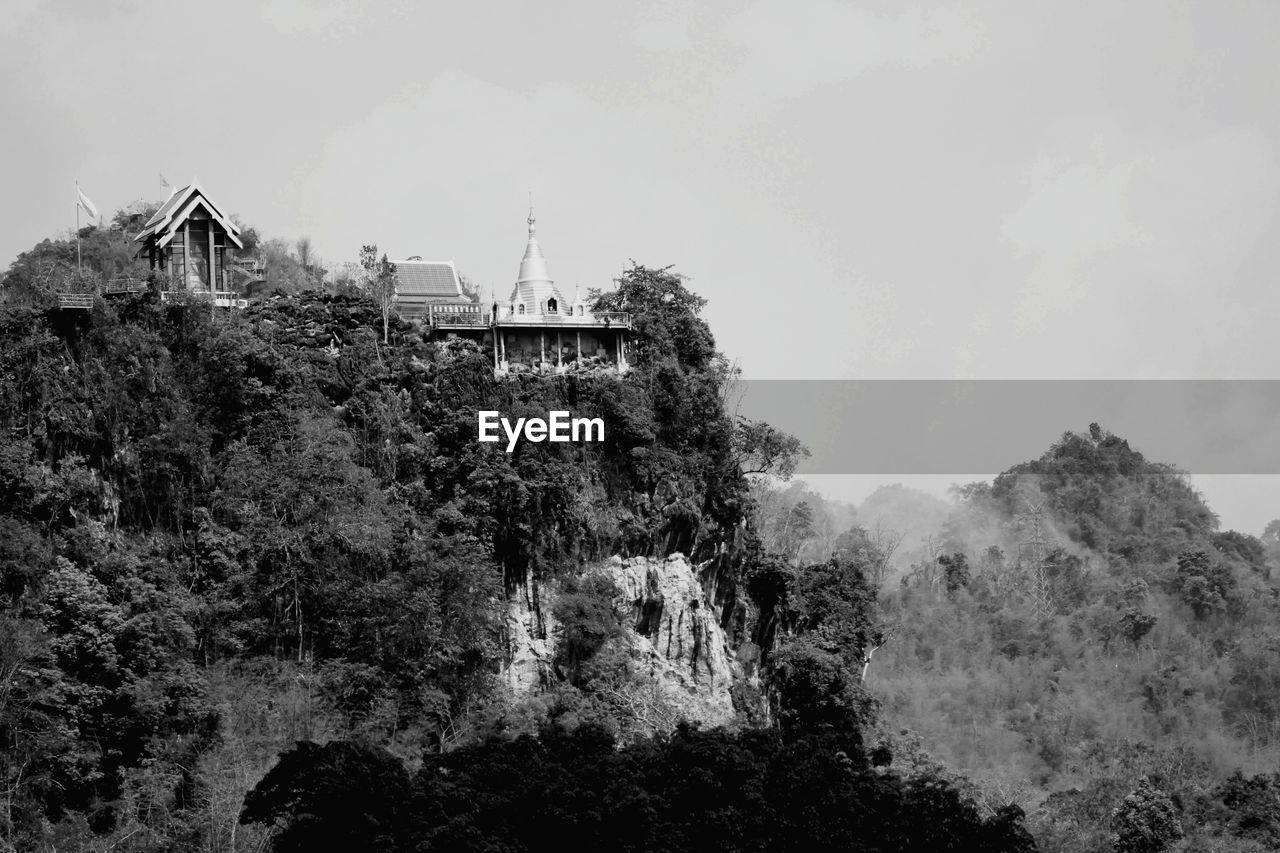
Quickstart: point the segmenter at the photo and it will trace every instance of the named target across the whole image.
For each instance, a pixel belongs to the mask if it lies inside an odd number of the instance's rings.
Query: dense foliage
[[[1182,473],[1146,459],[1125,441],[1094,424],[1085,434],[1067,433],[1038,459],[1015,466],[992,481],[959,487],[954,504],[910,550],[904,546],[878,589],[878,615],[885,627],[863,689],[879,703],[878,736],[893,748],[896,766],[909,776],[914,766],[955,779],[976,799],[993,809],[1013,799],[1024,809],[1041,849],[1058,851],[1204,849],[1245,852],[1270,848],[1279,829],[1274,772],[1280,763],[1280,608],[1276,522],[1262,538],[1217,529],[1217,521]],[[826,520],[849,512],[795,488],[776,494],[760,529],[780,531],[792,552],[811,558],[840,550]],[[876,529],[887,499],[931,511],[937,500],[920,495],[910,502],[900,487],[857,508],[856,522]],[[1034,512],[1040,506],[1047,613],[1040,612],[1034,570]],[[901,537],[881,529],[878,541],[899,544]],[[795,523],[801,504],[805,524]]]
[[[670,834],[664,849],[687,849],[717,809],[726,832],[813,832],[832,819],[855,837],[917,838],[906,814],[932,815],[956,833],[1003,833],[1011,850],[1026,846],[1015,813],[984,821],[950,787],[867,767],[856,733],[875,713],[856,676],[863,645],[878,637],[865,548],[808,567],[780,563],[766,554],[747,523],[752,500],[743,467],[788,473],[800,447],[762,424],[737,423],[724,411],[723,387],[731,375],[698,311],[702,305],[671,272],[632,266],[599,304],[637,312],[635,369],[625,378],[587,369],[558,378],[494,377],[489,356],[467,340],[433,340],[360,294],[276,296],[229,314],[147,293],[97,299],[90,313],[52,309],[49,294],[78,284],[40,259],[66,249],[51,243],[23,256],[5,277],[0,329],[0,764],[5,779],[0,837],[17,850],[255,850],[350,837],[350,849],[400,848],[442,828],[436,817],[462,799],[500,812],[504,797],[526,797],[512,814],[558,814],[605,834],[618,831],[596,811],[577,809],[576,792],[611,791]],[[752,724],[776,723],[773,733],[670,732],[671,715],[623,720],[611,697],[643,697],[643,676],[615,654],[616,639],[632,629],[607,603],[614,593],[582,568],[612,555],[664,556],[679,551],[703,565],[722,607],[756,643],[761,687],[741,685]],[[506,654],[505,602],[543,583],[559,588],[556,680],[539,697],[511,697],[496,677]],[[496,409],[513,418],[562,409],[607,420],[607,441],[596,445],[520,444],[513,454],[475,440],[477,409]],[[469,844],[523,843],[536,824],[498,828],[479,820],[447,830]],[[342,802],[334,823],[308,829],[303,809]],[[497,776],[475,775],[516,766],[538,785],[511,791]],[[801,810],[799,792],[831,783]],[[112,273],[95,254],[89,267],[100,280]],[[408,820],[404,802],[426,810]],[[703,800],[683,796],[708,784]]]
[[[329,845],[367,850],[533,851],[554,847],[572,851],[837,851],[876,849],[907,851],[1035,850],[1014,806],[984,821],[950,784],[936,781],[909,781],[873,767],[856,740],[824,732],[791,743],[766,730],[733,734],[680,727],[672,734],[619,749],[607,733],[585,725],[570,733],[555,728],[514,740],[492,740],[428,759],[412,779],[397,760],[385,752],[356,743],[304,744],[286,754],[246,801],[245,818],[282,824],[276,850],[309,851]]]

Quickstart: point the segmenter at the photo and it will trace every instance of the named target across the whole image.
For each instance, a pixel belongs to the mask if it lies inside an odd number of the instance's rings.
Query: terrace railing
[[[582,316],[562,314],[507,315],[497,321],[498,326],[535,326],[540,325],[553,326],[631,329],[631,314],[624,312],[601,312]]]
[[[102,288],[102,294],[108,295],[122,294],[144,292],[147,288],[147,284],[146,280],[137,278],[113,278],[105,282]]]
[[[90,310],[92,309],[95,294],[91,293],[58,293],[59,309],[67,309]]]
[[[491,315],[476,304],[441,304],[443,305],[428,305],[428,315],[431,326],[435,328],[474,328],[488,326]]]

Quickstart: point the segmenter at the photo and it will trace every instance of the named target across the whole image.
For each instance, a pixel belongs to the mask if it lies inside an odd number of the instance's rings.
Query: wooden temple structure
[[[242,307],[244,301],[231,289],[229,252],[244,249],[239,228],[194,179],[189,185],[174,190],[134,239],[141,244],[138,256],[148,258],[151,269],[168,274],[170,291],[210,296],[219,307]]]

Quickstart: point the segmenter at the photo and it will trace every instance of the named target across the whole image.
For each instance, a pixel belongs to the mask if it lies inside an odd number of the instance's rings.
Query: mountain
[[[1001,804],[1013,799],[1026,813],[1041,850],[1166,849],[1185,834],[1187,849],[1256,850],[1280,839],[1277,809],[1257,806],[1280,790],[1274,771],[1280,758],[1280,683],[1274,661],[1280,649],[1280,600],[1267,549],[1254,537],[1217,530],[1217,519],[1174,466],[1148,461],[1126,441],[1093,424],[1087,433],[1067,433],[1038,459],[1014,466],[990,483],[965,486],[946,526],[946,554],[920,566],[904,585],[881,596],[884,618],[899,629],[876,656],[866,688],[881,700],[881,731],[902,758],[913,754],[923,767],[937,760]],[[1036,563],[1036,515],[1045,559]]]
[[[633,818],[639,811],[670,848],[758,849],[757,835],[827,849],[881,843],[900,849],[1031,849],[1017,810],[984,814],[938,773],[899,774],[887,747],[867,742],[875,705],[858,685],[864,651],[879,640],[876,595],[866,580],[876,549],[862,546],[799,565],[767,551],[752,523],[752,489],[742,470],[789,471],[797,446],[765,425],[734,421],[722,405],[731,373],[700,313],[702,303],[673,272],[634,266],[623,272],[606,306],[636,315],[633,368],[627,375],[588,369],[558,377],[494,376],[491,357],[474,344],[395,321],[384,343],[379,309],[361,294],[277,296],[230,314],[144,292],[94,300],[91,311],[58,310],[29,282],[23,262],[23,297],[0,307],[0,644],[2,763],[8,798],[0,829],[15,849],[224,850],[303,849],[345,838],[352,849],[415,849],[427,843],[527,849],[548,829],[588,832],[581,844],[649,848]],[[608,424],[600,443],[521,442],[513,451],[477,441],[477,412],[495,410],[512,419],[564,410]],[[460,806],[480,803],[489,809],[458,822]]]

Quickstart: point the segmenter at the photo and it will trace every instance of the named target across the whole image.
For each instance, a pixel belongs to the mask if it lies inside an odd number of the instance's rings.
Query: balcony
[[[162,302],[166,303],[195,305],[208,304],[211,296],[215,307],[224,308],[247,308],[248,300],[241,297],[234,291],[219,290],[215,291],[199,291],[165,290],[160,293]]]
[[[427,306],[427,313],[431,327],[439,329],[481,329],[487,327],[490,321],[490,313],[475,304],[433,304]]]
[[[266,275],[266,263],[260,259],[246,258],[238,258],[229,260],[224,268],[228,274],[237,273],[244,276],[248,282],[265,281]]]
[[[102,290],[103,296],[144,292],[147,288],[147,283],[145,279],[135,278],[113,278],[104,283]]]
[[[92,310],[94,298],[94,293],[58,293],[59,309]]]
[[[554,314],[510,315],[500,318],[495,325],[502,327],[541,327],[564,328],[612,328],[628,330],[631,328],[631,314],[623,312],[602,312],[583,316]]]
[[[85,292],[59,292],[58,297],[58,308],[63,309],[88,310],[92,309],[94,298],[100,293],[103,297],[142,292],[147,290],[146,280],[134,278],[114,278],[106,281],[95,291]]]
[[[99,290],[92,292],[62,292],[58,294],[58,305],[59,309],[91,310],[96,296],[110,297],[147,292],[149,286],[146,280],[134,278],[113,278],[102,284]],[[215,306],[221,308],[246,308],[249,301],[233,291],[226,290],[206,291],[165,290],[160,291],[161,302],[176,304],[208,304],[211,296]]]
[[[430,304],[425,307],[425,314],[432,328],[447,330],[476,330],[490,327],[523,328],[535,327],[569,329],[590,329],[611,328],[627,330],[631,329],[631,314],[623,312],[602,312],[591,315],[547,314],[513,315],[500,316],[495,323],[492,312],[476,304]]]

